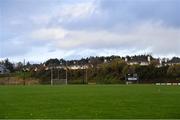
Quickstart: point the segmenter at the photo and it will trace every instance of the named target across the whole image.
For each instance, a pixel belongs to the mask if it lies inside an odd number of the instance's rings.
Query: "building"
[[[166,62],[166,64],[172,66],[170,65],[175,65],[180,64],[180,58],[176,57],[173,57],[172,59]]]
[[[89,67],[86,65],[70,65],[72,66],[68,66],[68,69],[75,70],[77,70],[80,69],[78,70],[83,69],[87,69]]]
[[[7,74],[11,72],[3,65],[0,65],[0,74]]]
[[[125,61],[126,61],[128,65],[138,65],[145,66],[149,65],[151,61],[151,57],[149,56],[132,56],[134,57],[132,57],[127,58],[126,56]]]

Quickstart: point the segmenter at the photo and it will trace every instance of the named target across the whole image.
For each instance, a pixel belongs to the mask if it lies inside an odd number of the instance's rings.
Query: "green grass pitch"
[[[50,118],[64,118],[91,119],[116,118],[180,118],[180,86],[166,86],[144,85],[66,85],[61,85],[57,86],[0,86],[0,119],[7,118],[14,118],[18,119],[22,118],[43,118],[41,119]]]

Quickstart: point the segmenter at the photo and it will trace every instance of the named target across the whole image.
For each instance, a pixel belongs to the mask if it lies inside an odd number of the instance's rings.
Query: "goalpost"
[[[67,85],[67,68],[62,70],[65,70],[65,78],[60,78],[60,74],[59,76],[60,70],[59,69],[55,69],[51,68],[51,85],[65,84]],[[58,71],[57,75],[55,78],[54,75],[53,71],[54,73],[53,69],[54,70]]]
[[[52,79],[52,81],[51,85],[57,85],[62,84],[66,84],[66,79]]]

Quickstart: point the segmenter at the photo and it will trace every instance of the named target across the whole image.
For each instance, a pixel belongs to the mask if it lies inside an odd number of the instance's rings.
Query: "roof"
[[[3,65],[0,65],[0,68],[1,74],[7,73],[11,72]]]
[[[2,69],[6,69],[6,68],[4,65],[0,65],[1,70]]]
[[[131,56],[129,60],[128,58],[128,62],[148,62],[147,57],[149,56],[133,56],[132,58]]]
[[[180,58],[177,57],[173,57],[170,61],[167,62],[169,63],[180,63]]]

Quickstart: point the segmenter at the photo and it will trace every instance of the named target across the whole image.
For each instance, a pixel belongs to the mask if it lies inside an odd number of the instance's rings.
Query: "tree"
[[[13,64],[7,59],[5,59],[4,64],[5,67],[9,70],[11,71],[9,72],[13,72],[14,70]]]
[[[22,62],[18,62],[15,68],[16,71],[19,71],[23,69],[23,63]]]
[[[60,61],[56,58],[57,59],[50,59],[45,62],[45,65],[48,66],[60,65]]]
[[[115,70],[120,73],[122,73],[123,68],[128,64],[123,60],[119,58],[115,58],[117,59],[112,60],[111,65],[113,70]]]
[[[31,65],[29,61],[28,61],[26,65],[28,67],[32,66]]]
[[[122,72],[124,77],[125,76],[128,74],[132,74],[135,73],[135,66],[134,65],[130,66],[131,65],[127,65],[123,68]]]
[[[153,60],[149,63],[151,64],[149,65],[154,67],[158,65],[160,63],[156,60]]]
[[[176,65],[169,66],[168,71],[167,69],[167,74],[172,77],[180,77],[180,64],[176,64]]]

